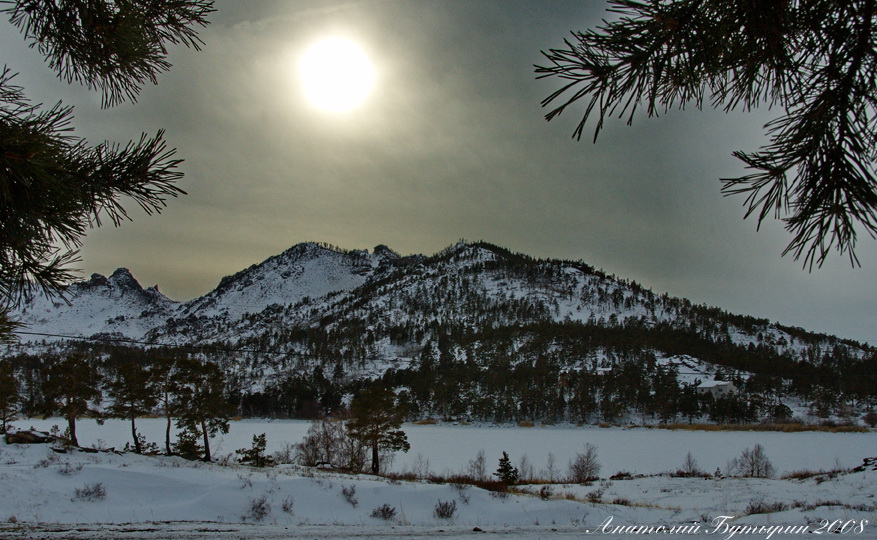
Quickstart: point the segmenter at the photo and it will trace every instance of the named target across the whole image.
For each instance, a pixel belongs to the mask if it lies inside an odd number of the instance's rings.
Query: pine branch
[[[198,50],[202,43],[194,28],[207,25],[206,15],[214,11],[212,0],[131,0],[123,2],[104,0],[0,0],[0,4],[9,5],[0,11],[9,15],[11,21],[39,51],[64,81],[80,83],[103,92],[103,107],[114,106],[126,100],[135,101],[143,85],[148,82],[157,83],[157,75],[169,69],[167,44],[182,44]]]
[[[596,115],[595,140],[607,116],[626,116],[630,125],[638,105],[644,105],[649,116],[691,103],[699,108],[708,96],[713,106],[728,111],[738,108],[749,109],[759,105],[781,105],[787,114],[765,125],[772,142],[755,153],[734,152],[753,173],[737,179],[723,179],[725,195],[745,195],[746,217],[757,215],[758,224],[769,217],[782,220],[793,239],[786,250],[812,270],[814,264],[821,265],[834,247],[856,266],[855,243],[860,229],[877,238],[877,185],[874,168],[877,151],[877,67],[876,0],[790,2],[783,0],[732,2],[717,0],[616,0],[609,3],[621,19],[583,33],[575,33],[576,43],[565,42],[567,48],[543,53],[551,64],[536,67],[537,78],[556,77],[564,85],[541,102],[543,106],[558,103],[546,116],[549,121],[580,100],[584,103],[584,113],[572,136],[579,139],[589,118]]]
[[[163,140],[163,130],[150,138],[143,134],[139,142],[131,142],[124,146],[105,144],[91,147],[83,140],[74,136],[69,124],[73,109],[58,104],[46,111],[27,102],[20,88],[11,84],[12,76],[5,68],[0,75],[0,296],[0,306],[15,306],[37,290],[48,295],[60,292],[75,275],[68,265],[78,261],[76,250],[90,225],[99,225],[105,214],[115,226],[130,218],[120,199],[128,196],[148,214],[161,212],[167,198],[186,193],[175,184],[183,175],[178,169],[181,162]]]

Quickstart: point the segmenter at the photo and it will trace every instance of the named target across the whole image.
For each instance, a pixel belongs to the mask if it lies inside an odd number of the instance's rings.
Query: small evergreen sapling
[[[200,442],[200,435],[198,432],[188,428],[184,428],[177,434],[177,442],[173,443],[172,453],[177,455],[185,459],[192,460],[202,459],[204,448]]]
[[[265,454],[266,444],[266,434],[254,435],[251,449],[238,449],[235,453],[240,455],[239,461],[245,464],[249,464],[256,467],[265,467],[272,466],[274,462],[273,458]]]
[[[510,485],[517,483],[519,478],[519,472],[517,468],[512,465],[507,452],[503,451],[503,455],[499,460],[499,465],[497,471],[493,474],[499,478],[499,480],[505,484]]]

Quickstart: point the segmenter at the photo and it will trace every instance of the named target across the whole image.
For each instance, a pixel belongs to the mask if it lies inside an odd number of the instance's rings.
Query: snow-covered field
[[[173,457],[148,457],[101,452],[56,454],[46,445],[0,445],[0,538],[424,538],[428,537],[579,538],[590,535],[632,537],[646,529],[614,529],[619,526],[665,528],[651,532],[710,538],[775,538],[824,533],[846,526],[840,536],[877,539],[877,470],[801,480],[718,478],[675,478],[658,473],[679,469],[689,451],[703,469],[711,472],[756,443],[762,444],[778,472],[855,467],[877,453],[877,434],[676,432],[661,430],[560,426],[527,428],[490,426],[406,425],[412,451],[397,456],[392,469],[439,472],[458,473],[483,448],[491,472],[504,449],[517,464],[525,453],[537,474],[546,468],[550,452],[560,473],[565,474],[568,460],[587,442],[597,447],[603,480],[589,486],[553,484],[543,498],[535,495],[542,486],[524,487],[534,493],[501,497],[484,490],[418,482],[394,482],[365,475],[352,476],[286,466],[267,469],[189,462]],[[231,432],[213,441],[215,455],[222,456],[250,446],[253,434],[267,433],[270,451],[301,440],[307,428],[307,421],[233,421]],[[129,424],[111,420],[104,427],[83,420],[78,430],[82,446],[123,447],[129,436]],[[159,419],[142,419],[137,424],[150,441],[162,441],[164,423]],[[61,420],[18,420],[19,428],[47,429]],[[451,519],[436,518],[435,509],[440,502],[455,506]],[[396,512],[389,521],[372,516],[372,512],[385,504]],[[608,477],[619,471],[656,476],[609,481]],[[746,515],[753,503],[762,503],[778,512]],[[99,484],[106,493],[89,498],[86,491]],[[731,529],[756,524],[756,529]]]

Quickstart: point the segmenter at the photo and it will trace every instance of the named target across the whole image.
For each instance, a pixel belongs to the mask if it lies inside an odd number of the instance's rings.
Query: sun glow
[[[354,109],[363,103],[372,91],[375,80],[375,72],[374,67],[362,48],[357,44],[347,39],[335,37],[323,40],[311,45],[302,56],[299,66],[299,73],[305,94],[309,102],[319,109],[330,112],[344,112]]]

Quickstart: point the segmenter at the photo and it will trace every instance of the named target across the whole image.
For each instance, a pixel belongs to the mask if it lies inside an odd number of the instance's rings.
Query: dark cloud
[[[654,289],[728,309],[875,343],[877,254],[873,240],[861,242],[863,269],[853,270],[841,259],[811,274],[780,254],[788,239],[778,224],[768,224],[756,234],[754,222],[743,221],[742,200],[721,197],[719,178],[743,172],[731,151],[756,149],[764,140],[761,127],[767,115],[674,110],[657,118],[637,117],[631,127],[621,120],[609,122],[597,144],[569,138],[578,119],[572,112],[548,124],[538,103],[557,83],[534,80],[532,64],[540,62],[540,50],[562,46],[569,32],[595,25],[604,15],[601,2],[572,2],[459,0],[346,2],[259,0],[219,0],[212,25],[201,33],[206,45],[201,52],[175,48],[172,70],[143,91],[138,103],[100,111],[98,95],[60,82],[13,31],[0,34],[5,63],[22,74],[20,81],[37,100],[53,104],[60,97],[77,107],[77,131],[92,140],[125,140],[166,127],[168,140],[186,160],[183,186],[190,195],[171,202],[162,217],[134,216],[134,222],[117,229],[93,230],[84,247],[84,271],[106,273],[126,265],[147,285],[157,283],[168,295],[181,300],[208,292],[221,278],[304,240],[320,240],[355,249],[384,243],[403,253],[432,253],[462,238],[482,239],[537,256],[579,259]],[[296,84],[293,63],[307,44],[330,33],[342,33],[362,42],[378,68],[377,91],[363,108],[347,116],[331,117],[307,107]]]

